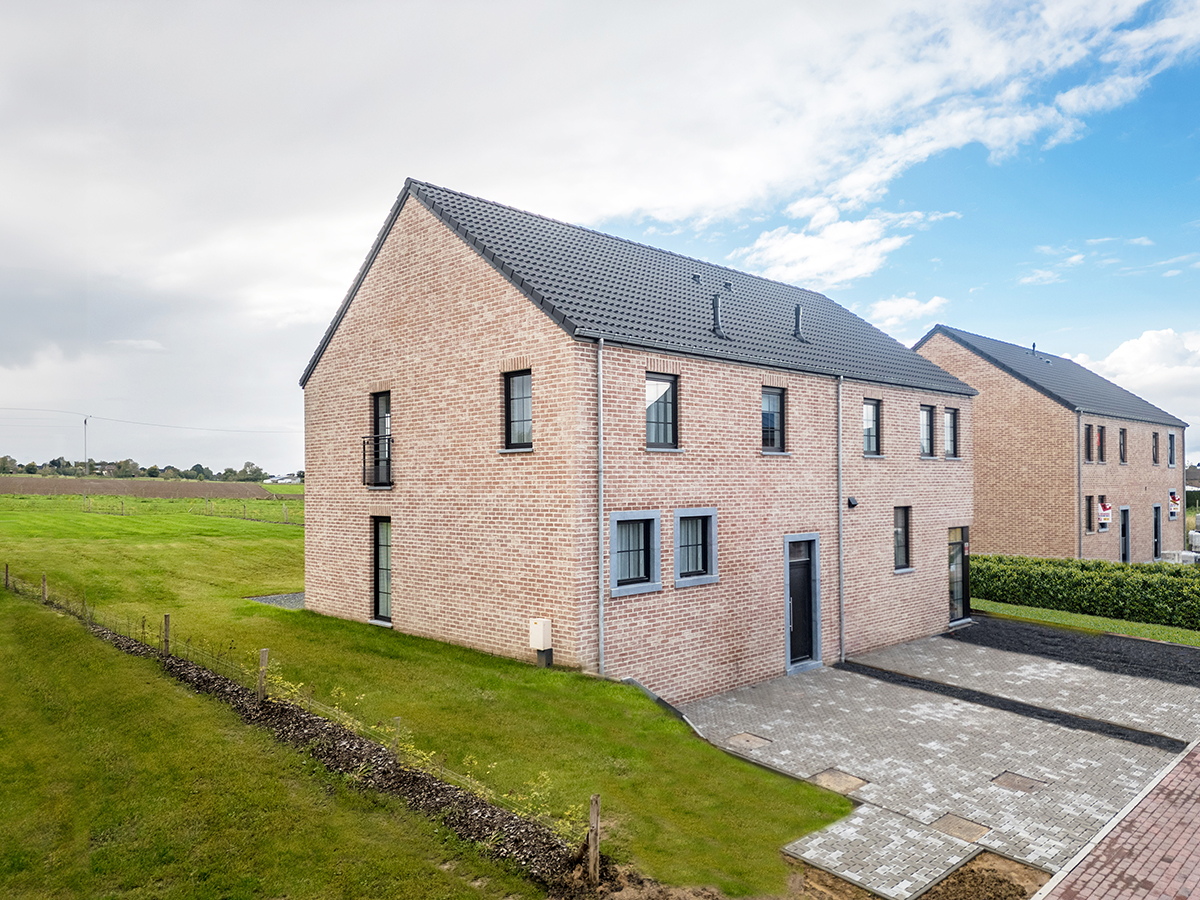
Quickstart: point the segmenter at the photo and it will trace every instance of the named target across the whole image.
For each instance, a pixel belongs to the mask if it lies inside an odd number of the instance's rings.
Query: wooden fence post
[[[163,633],[163,651],[165,655],[170,655],[170,614],[164,614]]]
[[[7,562],[5,565],[5,588],[7,591],[10,587],[9,572],[9,565]]]
[[[268,648],[261,648],[260,655],[257,690],[257,699],[259,703],[263,702],[266,696],[266,678],[268,659]]]
[[[47,581],[45,572],[42,576],[42,602],[46,603],[48,600]]]
[[[123,517],[124,513],[124,510],[123,497],[120,502],[120,513]]]
[[[142,633],[142,643],[146,645],[146,617],[147,616],[143,615],[142,620],[142,625],[141,629]]]
[[[600,794],[593,794],[591,798],[588,837],[588,874],[590,883],[594,886],[599,884],[600,878],[600,863],[599,854],[600,832]]]
[[[288,516],[287,512],[286,503],[282,503],[283,513],[283,520],[286,525],[288,522]]]
[[[394,719],[395,732],[393,742],[394,755],[399,756],[399,738],[402,725],[402,721],[401,717],[397,716]]]

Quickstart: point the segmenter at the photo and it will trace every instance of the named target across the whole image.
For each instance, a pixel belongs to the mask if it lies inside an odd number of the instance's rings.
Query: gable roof
[[[662,352],[683,354],[960,395],[975,395],[975,390],[821,294],[776,282],[410,179],[401,192],[360,271],[300,380],[301,387],[307,383],[402,209],[410,197],[421,203],[575,339],[605,341]],[[722,337],[714,332],[714,298],[719,298]],[[802,308],[802,338],[794,337],[796,308]]]
[[[1072,411],[1174,427],[1187,427],[1187,423],[1069,359],[1039,352],[1035,354],[1032,349],[963,331],[938,324],[913,347],[915,351],[937,334],[942,334]]]

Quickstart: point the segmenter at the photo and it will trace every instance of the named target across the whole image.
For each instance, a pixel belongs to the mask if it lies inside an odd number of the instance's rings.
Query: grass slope
[[[243,725],[224,704],[194,695],[163,674],[154,661],[129,657],[89,636],[74,620],[0,591],[0,670],[6,674],[0,704],[0,895],[9,898],[327,898],[496,898],[540,896],[540,891],[394,800],[362,796],[300,754],[276,745],[266,732]]]
[[[972,609],[1000,616],[1077,628],[1088,631],[1105,632],[1200,647],[1200,632],[1182,628],[1112,619],[1020,605],[971,599]]]
[[[470,772],[497,791],[558,816],[572,815],[580,822],[590,793],[602,794],[605,852],[635,864],[644,873],[672,885],[713,885],[733,895],[782,893],[788,872],[778,852],[784,844],[849,812],[847,799],[761,769],[717,751],[632,688],[563,670],[540,670],[518,662],[360,624],[261,605],[242,597],[303,590],[303,531],[285,526],[183,515],[103,516],[67,511],[6,510],[0,502],[0,558],[27,580],[37,581],[45,570],[53,589],[78,599],[86,587],[88,603],[110,622],[137,622],[146,614],[154,624],[169,611],[176,645],[189,637],[235,648],[247,656],[267,646],[289,681],[315,685],[318,700],[344,695],[341,704],[367,723],[389,723],[398,716],[419,749],[445,756],[448,769]]]

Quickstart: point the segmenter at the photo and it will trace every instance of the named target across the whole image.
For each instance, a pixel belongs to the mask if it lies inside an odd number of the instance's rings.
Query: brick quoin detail
[[[306,590],[309,609],[366,623],[372,608],[372,516],[387,508],[392,521],[392,624],[395,629],[530,661],[528,619],[551,617],[556,664],[597,670],[597,474],[596,343],[575,340],[415,200],[409,198],[306,386]],[[837,380],[828,378],[606,345],[605,351],[605,521],[613,511],[658,510],[661,520],[661,591],[605,600],[605,674],[634,678],[672,702],[681,703],[786,673],[785,534],[820,533],[821,661],[834,663],[839,657],[836,452]],[[851,654],[941,631],[948,621],[947,529],[973,524],[972,398],[846,381],[843,386],[844,490],[859,501],[845,516],[846,653]],[[719,582],[674,588],[675,509],[717,508]],[[645,450],[645,377],[648,365],[678,374],[679,454]],[[369,395],[383,385],[392,392],[393,489],[371,490],[361,484],[361,437],[371,432]],[[504,454],[502,371],[516,360],[532,372],[533,450]],[[937,447],[942,453],[942,409],[959,408],[960,460],[920,459],[919,406],[937,406]],[[764,456],[761,451],[761,390],[764,385],[785,387],[788,456]],[[912,506],[912,572],[893,572],[893,510]],[[863,458],[861,423],[863,397],[882,400],[883,457]]]

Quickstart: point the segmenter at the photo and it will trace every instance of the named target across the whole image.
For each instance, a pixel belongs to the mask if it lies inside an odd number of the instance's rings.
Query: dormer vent
[[[700,274],[696,273],[692,275],[692,281],[696,284],[701,284],[701,278]]]
[[[719,338],[728,339],[723,330],[721,316],[722,312],[721,307],[721,298],[719,294],[714,294],[712,299],[713,311],[713,326],[712,330]]]
[[[795,317],[794,332],[793,336],[798,339],[803,340],[802,323],[802,316],[803,310],[801,305],[797,304],[795,307]]]

